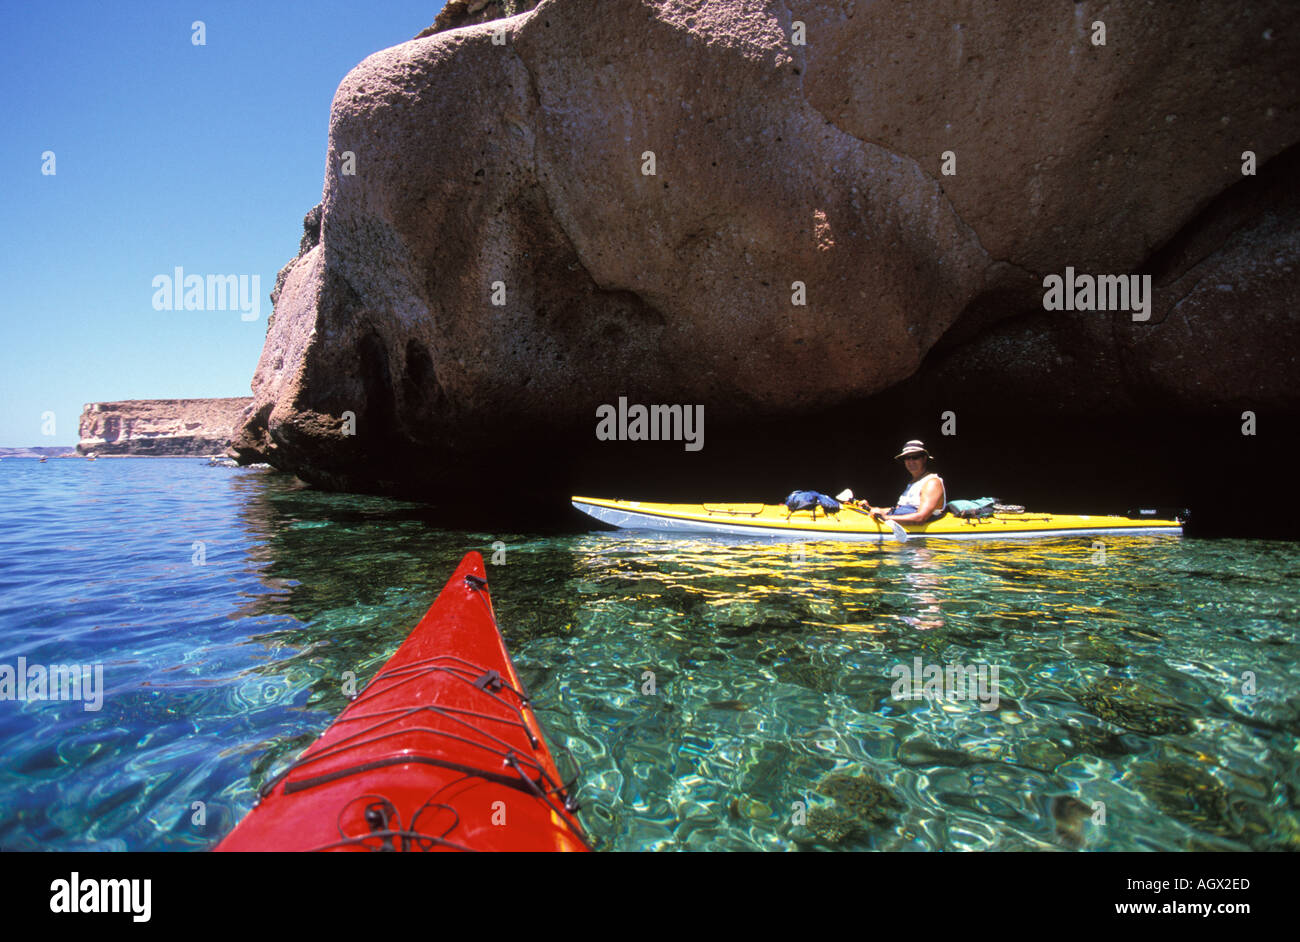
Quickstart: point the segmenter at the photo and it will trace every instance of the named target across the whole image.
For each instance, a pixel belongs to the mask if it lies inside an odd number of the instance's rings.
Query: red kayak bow
[[[470,552],[412,633],[374,679],[325,732],[287,771],[263,788],[261,800],[217,847],[219,851],[398,850],[589,851],[575,813],[576,805],[560,777],[495,621],[480,553]]]

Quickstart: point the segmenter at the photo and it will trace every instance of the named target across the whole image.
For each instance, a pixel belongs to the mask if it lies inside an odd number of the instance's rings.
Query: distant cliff
[[[70,454],[69,446],[35,446],[21,447],[0,447],[0,458],[37,458],[60,457]]]
[[[233,398],[138,400],[86,404],[80,419],[78,452],[105,455],[197,456],[221,453],[226,449],[252,402],[250,396]]]

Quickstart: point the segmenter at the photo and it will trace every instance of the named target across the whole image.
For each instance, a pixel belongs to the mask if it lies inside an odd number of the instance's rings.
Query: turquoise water
[[[255,789],[314,739],[344,705],[344,671],[366,681],[406,636],[466,550],[505,553],[487,572],[506,639],[564,770],[580,769],[582,819],[599,849],[1074,849],[1300,849],[1300,682],[1297,678],[1300,544],[1158,538],[1092,539],[949,545],[749,544],[717,540],[673,541],[611,533],[571,535],[436,530],[425,507],[386,499],[317,493],[277,473],[211,468],[197,459],[8,461],[0,462],[0,663],[103,664],[105,697],[97,713],[76,702],[0,701],[0,847],[16,849],[202,850],[219,840],[251,804]],[[996,699],[895,698],[893,668],[920,664],[997,669]]]

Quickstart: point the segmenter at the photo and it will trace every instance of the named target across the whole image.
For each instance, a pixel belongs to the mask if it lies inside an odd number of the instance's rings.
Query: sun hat
[[[906,442],[900,454],[895,456],[895,460],[902,459],[911,455],[920,454],[933,461],[935,457],[927,451],[922,441],[918,440],[911,440]]]

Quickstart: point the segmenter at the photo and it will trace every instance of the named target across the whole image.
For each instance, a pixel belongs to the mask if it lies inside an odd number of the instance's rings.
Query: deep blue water
[[[254,789],[311,742],[344,705],[343,672],[367,680],[407,635],[465,551],[505,546],[504,564],[488,566],[493,600],[508,643],[562,764],[580,769],[582,818],[599,849],[1300,849],[1298,543],[1154,538],[1109,539],[1100,562],[1089,538],[978,544],[790,545],[593,534],[479,533],[435,529],[425,508],[395,500],[318,493],[281,474],[207,467],[200,459],[5,460],[0,466],[0,664],[102,664],[105,692],[98,712],[75,702],[0,701],[0,847],[14,849],[202,850],[217,842],[251,804]],[[893,668],[921,663],[999,668],[996,709],[968,700],[895,699]]]

